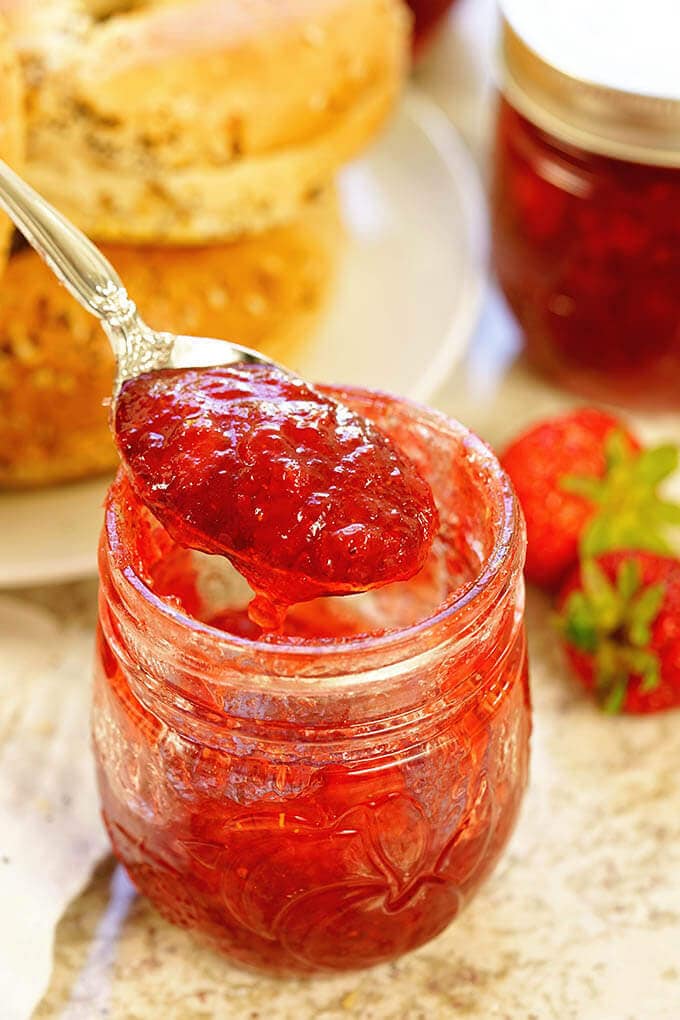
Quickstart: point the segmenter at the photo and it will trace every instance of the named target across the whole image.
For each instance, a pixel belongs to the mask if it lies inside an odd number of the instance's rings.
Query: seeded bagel
[[[22,154],[24,137],[23,126],[23,115],[21,79],[17,60],[9,42],[6,27],[0,19],[0,157],[17,169],[21,169]],[[0,213],[0,274],[4,268],[13,228],[9,220],[4,214]]]
[[[402,0],[78,0],[0,0],[0,8],[11,21],[15,45],[23,60],[27,89],[27,176],[39,190],[92,237],[110,241],[189,244],[223,240],[265,230],[298,217],[305,202],[330,181],[337,170],[369,141],[392,107],[406,69],[410,18]]]

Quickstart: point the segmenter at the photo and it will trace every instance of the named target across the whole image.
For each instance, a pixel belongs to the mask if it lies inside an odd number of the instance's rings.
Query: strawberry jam
[[[522,327],[529,359],[542,373],[586,396],[633,405],[680,407],[680,167],[650,165],[595,154],[563,142],[541,130],[503,101],[499,112],[493,205],[495,266],[501,286]]]
[[[227,556],[258,594],[250,610],[254,620],[264,626],[280,627],[287,606],[321,595],[353,593],[410,577],[420,570],[437,529],[437,516],[430,488],[414,467],[368,420],[276,367],[256,365],[150,372],[125,383],[116,403],[115,427],[118,445],[138,495],[180,545]]]
[[[109,493],[100,551],[100,604],[93,718],[94,742],[104,818],[115,852],[136,885],[169,920],[203,936],[233,960],[281,974],[355,969],[393,958],[435,936],[454,918],[492,870],[513,829],[526,780],[530,724],[523,619],[524,529],[512,488],[489,449],[462,427],[432,412],[376,394],[344,391],[336,396],[375,424],[433,491],[441,524],[420,571],[413,577],[348,597],[319,599],[292,607],[278,631],[263,630],[247,613],[250,592],[242,576],[226,558],[186,549],[141,502],[127,472],[122,470]]]

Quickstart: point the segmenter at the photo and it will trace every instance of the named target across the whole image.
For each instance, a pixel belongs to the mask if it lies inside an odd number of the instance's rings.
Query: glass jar
[[[623,91],[622,81],[603,59],[602,66],[573,65],[588,81],[563,71],[572,67],[571,36],[564,25],[536,26],[523,17],[532,4],[505,1],[514,21],[504,27],[503,97],[498,112],[493,191],[494,259],[498,280],[522,328],[529,360],[541,373],[585,396],[636,406],[680,408],[680,91],[676,99],[654,97],[667,85],[649,79],[649,95],[644,92],[644,75],[629,84],[640,91]],[[580,48],[598,53],[608,46],[619,52],[611,27],[601,38],[597,26],[589,30],[589,46]],[[559,13],[579,20],[582,3]],[[654,17],[636,19],[641,33]],[[604,14],[590,2],[589,19]],[[630,66],[635,67],[636,47],[630,46]],[[544,16],[556,13],[550,3]]]
[[[530,719],[523,613],[524,526],[512,488],[491,451],[461,426],[433,412],[364,391],[330,391],[375,421],[416,461],[433,486],[443,522],[431,558],[416,579],[363,595],[310,603],[295,636],[247,637],[234,625],[229,633],[205,622],[235,618],[238,585],[222,558],[201,556],[178,547],[136,500],[123,473],[110,489],[100,550],[100,603],[93,717],[94,742],[104,819],[116,854],[137,887],[171,921],[201,933],[235,961],[282,974],[353,969],[392,959],[432,938],[452,920],[493,868],[513,829],[527,776]],[[371,619],[373,633],[356,633]]]

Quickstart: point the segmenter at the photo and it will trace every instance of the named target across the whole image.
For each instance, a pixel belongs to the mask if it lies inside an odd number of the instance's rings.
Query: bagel
[[[0,0],[0,8],[11,20],[15,44],[23,60],[27,87],[27,177],[42,194],[92,237],[113,242],[190,244],[221,241],[269,229],[298,217],[304,203],[331,180],[338,168],[364,146],[386,117],[399,90],[408,61],[410,16],[402,0],[87,0]]]
[[[23,248],[10,257],[0,288],[0,487],[13,488],[52,484],[105,472],[118,464],[103,402],[111,393],[114,367],[110,347],[97,321],[80,307],[30,248]],[[328,191],[311,203],[296,224],[277,228],[261,235],[224,245],[178,248],[103,245],[102,250],[118,270],[145,320],[152,326],[180,333],[225,337],[259,349],[284,362],[297,351],[321,311],[342,237],[335,193]]]
[[[0,80],[2,84],[0,88],[0,157],[16,168],[20,168],[24,140],[21,78],[17,60],[9,43],[5,26],[0,21]],[[4,267],[14,226],[5,215],[0,212],[0,274]]]

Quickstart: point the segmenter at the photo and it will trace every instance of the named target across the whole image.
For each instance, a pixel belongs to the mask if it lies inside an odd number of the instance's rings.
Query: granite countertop
[[[678,711],[647,718],[612,718],[601,715],[568,674],[548,623],[549,605],[539,593],[529,592],[527,615],[534,708],[531,777],[518,828],[496,872],[462,916],[435,941],[397,962],[357,974],[309,981],[280,981],[241,971],[162,920],[109,861],[100,867],[88,889],[69,909],[57,931],[55,968],[49,992],[35,1014],[36,1020],[210,1020],[349,1020],[436,1020],[455,1016],[484,1020],[676,1020],[680,1015],[680,720]],[[492,442],[500,442],[525,421],[568,404],[570,399],[533,380],[519,363],[493,381],[476,373],[480,347],[491,337],[497,349],[494,364],[503,365],[502,339],[512,348],[512,329],[494,301],[490,301],[477,345],[463,373],[440,393],[435,404],[468,422]],[[45,605],[86,605],[95,598],[92,581],[30,595]],[[658,421],[654,430],[680,437],[680,421]],[[482,400],[482,391],[493,384],[496,392]]]
[[[279,981],[239,970],[164,921],[134,891],[110,859],[101,865],[86,891],[71,905],[57,930],[54,974],[47,994],[34,1016],[39,1020],[222,1020],[349,1020],[435,1020],[456,1017],[483,1020],[678,1020],[680,1007],[680,712],[647,718],[610,718],[600,715],[568,675],[548,623],[549,605],[539,594],[530,591],[527,611],[535,714],[530,783],[517,831],[497,871],[464,914],[435,941],[397,962],[357,974],[306,981]],[[515,332],[491,293],[468,361],[442,389],[432,403],[469,424],[493,443],[504,440],[525,422],[571,402],[534,379],[514,360]],[[420,74],[421,83],[445,103],[477,152],[482,153],[486,136],[489,47],[472,60],[470,47],[493,22],[492,0],[462,0],[453,27]],[[23,595],[62,614],[66,605],[93,612],[95,585],[89,581]],[[641,423],[648,431],[680,439],[678,418]]]

